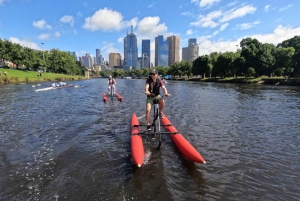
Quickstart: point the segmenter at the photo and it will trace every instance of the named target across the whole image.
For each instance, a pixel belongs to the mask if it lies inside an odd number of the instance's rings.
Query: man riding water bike
[[[151,108],[153,104],[153,100],[158,99],[160,100],[158,101],[159,107],[159,117],[162,118],[163,118],[162,114],[161,113],[165,105],[164,100],[165,99],[161,99],[160,92],[160,87],[161,87],[164,93],[167,97],[171,95],[172,94],[168,94],[167,90],[163,82],[159,77],[158,79],[158,71],[154,69],[154,70],[151,71],[150,75],[146,81],[145,90],[145,94],[147,95],[146,106],[146,112],[147,130],[150,131],[151,131],[150,120],[150,114]]]
[[[113,76],[109,76],[109,78],[107,82],[108,86],[108,91],[109,95],[111,91],[111,86],[113,90],[113,94],[115,94],[116,90],[115,86],[116,84],[115,78],[114,80],[112,77]]]

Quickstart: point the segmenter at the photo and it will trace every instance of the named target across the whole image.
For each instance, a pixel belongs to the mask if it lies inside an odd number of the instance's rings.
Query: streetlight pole
[[[236,72],[234,72],[234,78],[236,78]],[[238,45],[236,45],[237,49],[237,54],[238,52]],[[237,56],[238,58],[238,55]]]
[[[41,43],[42,45],[43,56],[43,60],[45,60],[44,57],[44,43]]]

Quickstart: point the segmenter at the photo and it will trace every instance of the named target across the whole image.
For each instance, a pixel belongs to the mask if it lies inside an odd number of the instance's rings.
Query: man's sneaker
[[[162,114],[163,113],[159,113],[159,118],[162,119],[164,118]]]
[[[147,127],[147,131],[152,131],[151,126],[149,124]]]

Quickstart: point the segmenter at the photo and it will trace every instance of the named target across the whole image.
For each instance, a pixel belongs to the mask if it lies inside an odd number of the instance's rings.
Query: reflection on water
[[[102,96],[107,90],[106,79],[95,79],[83,81],[76,81],[71,84],[83,86],[82,88],[67,88],[47,91],[35,92],[35,89],[45,87],[48,83],[0,85],[0,200],[172,200],[298,200],[300,196],[298,191],[299,147],[300,88],[256,85],[227,84],[171,81],[166,85],[172,96],[166,99],[165,113],[171,121],[203,156],[207,163],[206,165],[196,164],[186,160],[178,151],[168,136],[162,136],[162,145],[160,150],[145,138],[145,164],[141,169],[132,165],[130,152],[129,125],[131,116],[134,111],[139,118],[140,123],[145,123],[145,114],[144,80],[119,80],[117,88],[124,101],[110,100],[106,103],[102,103]]]

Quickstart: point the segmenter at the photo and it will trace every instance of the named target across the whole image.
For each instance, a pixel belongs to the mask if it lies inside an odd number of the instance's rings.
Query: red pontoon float
[[[159,132],[162,134],[169,134],[169,135],[173,142],[179,150],[182,155],[183,155],[189,160],[193,162],[206,164],[205,160],[203,158],[200,154],[185,138],[171,123],[167,117],[163,114],[164,118],[162,119],[161,120],[161,126],[163,126],[167,132]],[[144,148],[142,139],[142,135],[138,119],[135,113],[132,115],[131,124],[131,151],[132,155],[133,163],[139,167],[141,167],[144,159]]]

